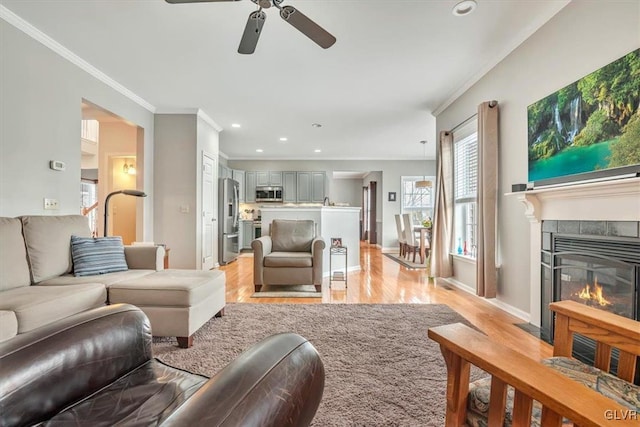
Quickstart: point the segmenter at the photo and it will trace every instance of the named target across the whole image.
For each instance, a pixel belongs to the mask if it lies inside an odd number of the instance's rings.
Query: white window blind
[[[478,154],[477,132],[470,133],[466,132],[462,136],[454,134],[454,235],[455,241],[453,250],[456,254],[475,258],[476,253],[477,215]],[[475,120],[465,128],[470,129],[478,125]]]
[[[473,134],[455,143],[455,162],[454,166],[455,186],[455,192],[454,197],[456,202],[466,202],[475,200],[477,193],[477,185],[478,169],[477,160],[478,154],[477,139],[477,135]]]

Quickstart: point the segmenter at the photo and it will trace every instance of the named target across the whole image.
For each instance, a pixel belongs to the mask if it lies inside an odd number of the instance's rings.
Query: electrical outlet
[[[57,199],[44,198],[44,209],[47,210],[58,210],[59,208],[59,203]]]

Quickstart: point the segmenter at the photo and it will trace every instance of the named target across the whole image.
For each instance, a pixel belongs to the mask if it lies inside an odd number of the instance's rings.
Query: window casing
[[[454,243],[453,250],[454,254],[469,256],[475,258],[477,245],[477,192],[478,170],[478,149],[477,132],[472,134],[454,142]]]
[[[429,176],[425,177],[421,176],[404,176],[401,178],[402,182],[401,204],[402,203],[401,213],[410,213],[414,224],[419,224],[424,220],[433,218],[433,212],[435,187],[435,177]],[[415,187],[416,181],[428,180],[434,184],[430,187],[424,188],[419,188]]]

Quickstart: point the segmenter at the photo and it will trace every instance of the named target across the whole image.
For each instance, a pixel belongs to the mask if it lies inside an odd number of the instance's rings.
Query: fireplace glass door
[[[627,263],[596,256],[562,252],[555,254],[556,258],[555,266],[556,274],[555,301],[572,300],[622,316],[632,319],[636,318],[635,289],[634,282],[635,270],[634,266]]]

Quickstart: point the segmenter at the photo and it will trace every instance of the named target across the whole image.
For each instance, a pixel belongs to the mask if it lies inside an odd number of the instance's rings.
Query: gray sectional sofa
[[[0,341],[35,329],[74,314],[110,303],[131,303],[142,309],[151,321],[153,336],[176,336],[181,347],[191,347],[193,333],[216,314],[223,315],[225,303],[225,276],[223,271],[163,270],[164,249],[160,247],[124,247],[127,270],[91,276],[74,277],[71,253],[71,236],[91,237],[87,219],[80,215],[61,216],[24,216],[16,218],[0,218]]]

